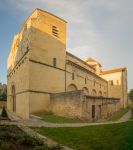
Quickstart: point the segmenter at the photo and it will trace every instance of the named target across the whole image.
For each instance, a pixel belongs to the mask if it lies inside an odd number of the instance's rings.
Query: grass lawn
[[[114,114],[110,119],[112,121],[116,121],[120,119],[123,115],[127,113],[130,108],[130,107],[125,108],[127,109],[123,109]]]
[[[39,114],[41,115],[37,114],[36,116],[38,116],[43,120],[47,122],[54,123],[73,123],[84,122],[78,119],[73,119],[65,117],[53,115],[49,115]]]
[[[55,140],[61,144],[67,145],[75,150],[133,150],[133,121],[129,121],[124,123],[108,125],[90,126],[86,127],[70,128],[43,128],[45,127],[38,128],[34,128],[36,131]]]

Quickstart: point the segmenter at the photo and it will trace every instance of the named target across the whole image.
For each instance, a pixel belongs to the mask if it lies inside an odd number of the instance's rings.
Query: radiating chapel
[[[61,116],[66,116],[66,117],[83,119],[91,121],[95,121],[109,118],[113,114],[121,109],[126,108],[128,104],[127,95],[127,69],[124,67],[105,71],[104,72],[100,63],[92,58],[90,58],[84,61],[77,57],[67,51],[66,44],[66,30],[67,22],[64,20],[48,12],[38,9],[36,9],[28,18],[24,23],[19,33],[15,35],[12,44],[8,60],[8,92],[7,109],[12,113],[24,119],[29,119],[31,114],[40,113],[50,113]]]

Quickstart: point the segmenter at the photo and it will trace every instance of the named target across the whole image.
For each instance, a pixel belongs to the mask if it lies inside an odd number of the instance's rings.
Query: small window
[[[72,72],[72,80],[74,80],[75,76],[74,72],[73,74]]]
[[[57,37],[59,37],[59,35],[58,30],[56,26],[52,26],[52,34]]]
[[[112,79],[110,82],[111,86],[115,85],[114,84]]]
[[[57,64],[56,59],[57,58],[53,58],[53,65],[55,68]]]
[[[101,89],[101,85],[100,83],[100,87]]]
[[[87,84],[87,78],[85,78],[85,84]]]
[[[94,79],[94,87],[96,83],[96,82]]]
[[[119,85],[119,80],[117,80],[117,85]]]

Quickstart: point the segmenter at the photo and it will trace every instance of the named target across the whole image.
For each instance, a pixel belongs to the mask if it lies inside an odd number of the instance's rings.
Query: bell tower
[[[38,9],[36,9],[33,14],[35,15],[33,16],[35,17],[31,18],[31,30],[32,34],[31,47],[32,51],[31,54],[31,58],[40,61],[49,65],[55,66],[61,69],[64,69],[65,65],[66,47],[66,21],[52,14],[42,10]]]

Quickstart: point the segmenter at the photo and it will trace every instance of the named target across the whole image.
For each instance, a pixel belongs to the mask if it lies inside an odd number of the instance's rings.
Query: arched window
[[[87,87],[85,87],[82,89],[85,95],[89,95],[89,91]]]
[[[100,90],[99,92],[99,96],[102,96],[102,92]]]
[[[110,80],[110,85],[113,86],[114,84],[113,80]]]
[[[94,87],[96,85],[96,81],[94,79]]]
[[[53,65],[55,68],[57,63],[56,58],[53,58]]]
[[[76,91],[77,89],[76,85],[72,84],[70,84],[67,89],[67,91]]]
[[[95,89],[93,89],[92,92],[92,96],[97,96],[97,93]]]
[[[13,105],[12,104],[13,110],[13,112],[16,112],[16,92],[15,85],[12,85],[11,89],[12,95],[12,103]]]
[[[107,95],[107,93],[105,91],[104,94],[105,98]]]
[[[75,79],[75,75],[73,71],[72,76],[72,80],[74,80]]]
[[[87,84],[87,78],[85,78],[85,84]]]

